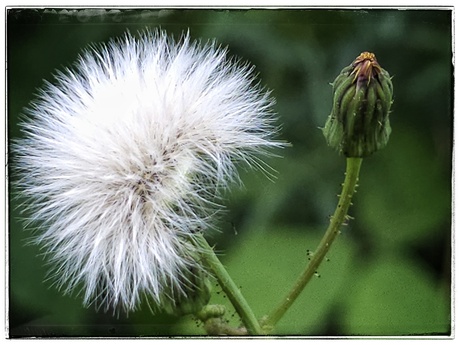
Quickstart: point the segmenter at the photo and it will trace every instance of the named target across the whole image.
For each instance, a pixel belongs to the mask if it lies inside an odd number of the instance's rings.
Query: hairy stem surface
[[[234,282],[216,255],[213,249],[209,245],[205,238],[200,234],[196,239],[197,243],[202,250],[202,256],[211,271],[215,276],[222,289],[226,294],[236,311],[239,315],[249,335],[257,335],[261,334],[261,330],[260,325],[252,310],[245,299],[240,290]]]
[[[347,213],[358,181],[362,158],[347,158],[347,162],[345,178],[337,207],[333,215],[330,220],[330,223],[322,239],[307,266],[300,276],[291,290],[277,307],[263,321],[263,328],[270,331],[288,310],[303,290],[317,270],[339,232],[341,226],[345,221],[347,217]]]

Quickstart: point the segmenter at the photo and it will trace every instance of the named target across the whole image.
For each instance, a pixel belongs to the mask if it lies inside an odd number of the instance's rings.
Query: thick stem
[[[271,330],[282,317],[298,297],[317,270],[322,261],[330,248],[339,231],[341,226],[346,219],[348,210],[358,181],[359,173],[362,161],[362,158],[347,158],[346,174],[339,200],[337,207],[330,221],[330,223],[322,239],[310,260],[309,264],[298,279],[293,287],[276,309],[266,317],[263,323],[264,329]]]
[[[236,311],[239,315],[249,335],[260,335],[261,333],[260,325],[252,310],[236,285],[216,255],[213,249],[209,245],[205,238],[201,235],[196,237],[196,242],[202,250],[202,256],[208,266],[218,281],[222,289],[226,294]]]

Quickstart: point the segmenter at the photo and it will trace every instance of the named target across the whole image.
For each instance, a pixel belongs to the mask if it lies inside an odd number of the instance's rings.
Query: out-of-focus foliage
[[[289,289],[307,262],[307,250],[314,250],[335,207],[345,166],[344,159],[326,145],[319,127],[324,125],[332,105],[331,83],[341,70],[363,51],[375,52],[380,65],[392,74],[395,93],[391,124],[393,130],[388,146],[364,161],[358,190],[350,214],[355,218],[342,232],[319,271],[320,277],[313,280],[278,325],[277,334],[307,335],[399,335],[450,334],[451,270],[451,167],[453,111],[451,10],[309,10],[291,9],[271,10],[139,9],[121,10],[9,9],[7,14],[8,134],[10,138],[20,135],[18,121],[22,110],[34,96],[43,79],[51,79],[54,71],[70,65],[83,47],[121,35],[128,29],[134,33],[147,27],[161,27],[177,37],[185,30],[190,30],[191,36],[204,41],[214,39],[244,61],[253,63],[262,83],[272,90],[282,127],[281,138],[293,144],[268,162],[278,171],[272,183],[260,173],[242,171],[244,186],[228,192],[227,211],[218,225],[221,231],[212,233],[208,239],[217,245],[222,260],[259,317],[269,312]],[[203,335],[203,329],[190,317],[176,319],[163,315],[152,316],[147,305],[128,317],[82,308],[80,296],[63,296],[44,280],[46,273],[45,261],[37,247],[25,245],[30,233],[23,230],[17,201],[10,199],[9,254],[9,318],[10,336],[122,336]],[[215,287],[211,302],[228,304],[228,321],[236,326],[239,321],[220,289]]]

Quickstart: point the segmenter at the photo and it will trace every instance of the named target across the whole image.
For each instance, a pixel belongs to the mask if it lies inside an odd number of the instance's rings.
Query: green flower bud
[[[391,132],[389,117],[393,94],[393,87],[390,75],[378,63],[373,53],[364,52],[356,58],[352,64],[343,69],[333,83],[333,107],[325,126],[322,130],[328,145],[336,149],[347,157],[365,157],[386,146]]]

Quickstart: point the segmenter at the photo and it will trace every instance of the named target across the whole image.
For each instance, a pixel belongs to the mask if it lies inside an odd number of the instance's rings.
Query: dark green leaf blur
[[[332,108],[332,80],[363,51],[374,52],[380,64],[393,77],[394,101],[390,117],[392,132],[387,147],[364,159],[359,187],[349,214],[354,218],[342,231],[315,278],[280,322],[275,333],[284,335],[317,336],[448,335],[451,331],[451,192],[453,113],[452,16],[451,9],[437,10],[255,9],[250,10],[218,9],[22,9],[7,10],[7,69],[8,137],[17,137],[20,115],[44,80],[50,80],[55,71],[71,65],[81,50],[92,43],[106,41],[129,30],[134,33],[147,27],[164,29],[178,38],[183,31],[190,30],[191,37],[204,41],[214,39],[236,56],[255,65],[260,82],[273,92],[282,129],[279,137],[293,145],[279,152],[282,158],[270,158],[267,162],[277,170],[276,177],[271,182],[260,172],[241,170],[244,187],[236,186],[226,194],[226,212],[207,239],[216,246],[226,267],[259,318],[271,311],[289,289],[308,261],[307,250],[314,250],[328,224],[328,217],[334,212],[345,166],[345,159],[327,145],[321,131]],[[9,331],[11,337],[98,336],[141,336],[204,335],[203,329],[191,316],[179,319],[164,315],[152,315],[147,305],[126,317],[82,307],[81,296],[64,296],[46,280],[46,261],[38,247],[26,245],[31,232],[26,232],[20,218],[20,207],[11,188],[9,214]],[[214,288],[211,302],[228,305],[228,323],[237,326],[240,321],[219,287]]]

